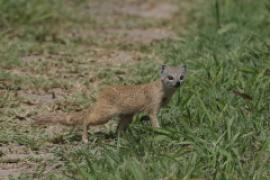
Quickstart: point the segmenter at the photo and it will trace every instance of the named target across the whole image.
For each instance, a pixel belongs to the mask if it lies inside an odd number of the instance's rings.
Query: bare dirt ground
[[[23,177],[28,174],[32,179],[41,178],[40,174],[45,177],[50,173],[57,173],[63,166],[63,161],[54,157],[54,153],[61,148],[65,149],[71,146],[76,146],[80,140],[66,144],[71,139],[63,139],[66,134],[68,138],[77,139],[81,137],[69,135],[77,130],[59,126],[38,127],[32,124],[31,117],[36,114],[40,115],[53,112],[79,111],[92,104],[92,99],[102,84],[118,82],[127,76],[129,69],[140,62],[152,60],[162,64],[163,60],[152,51],[143,49],[153,43],[170,39],[177,39],[184,31],[185,24],[184,7],[181,3],[173,1],[106,1],[100,1],[94,0],[83,6],[76,16],[81,17],[82,22],[77,24],[68,23],[59,25],[56,37],[66,42],[63,46],[57,47],[50,45],[31,52],[21,57],[22,64],[21,68],[5,69],[4,71],[22,79],[31,79],[31,82],[25,81],[22,87],[16,86],[17,80],[1,80],[0,94],[5,94],[7,100],[13,104],[8,107],[2,107],[0,112],[4,118],[0,118],[1,130],[6,136],[1,136],[0,153],[0,179],[7,179],[11,177]],[[104,129],[110,132],[110,125],[106,125]],[[79,42],[73,46],[70,42]]]

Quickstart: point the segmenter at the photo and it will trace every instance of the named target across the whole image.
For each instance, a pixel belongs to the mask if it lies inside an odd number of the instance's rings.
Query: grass
[[[67,38],[62,34],[57,34],[57,39],[53,38],[53,33],[46,31],[39,39],[31,30],[35,29],[36,22],[42,22],[51,29],[61,19],[62,26],[73,23],[77,25],[81,23],[87,27],[93,22],[82,15],[77,17],[66,15],[61,17],[53,7],[59,6],[47,1],[36,4],[34,0],[29,2],[32,7],[22,15],[16,11],[23,19],[11,16],[14,10],[10,13],[6,7],[15,5],[7,4],[0,18],[5,30],[15,27],[22,27],[2,35],[0,47],[5,54],[0,55],[4,61],[0,62],[0,81],[1,95],[0,100],[1,114],[0,119],[1,127],[0,139],[1,147],[15,144],[26,147],[28,152],[45,152],[54,153],[55,159],[48,164],[52,165],[61,162],[61,167],[44,176],[53,179],[69,178],[74,179],[259,179],[269,179],[270,175],[270,75],[270,3],[266,0],[257,1],[231,0],[205,2],[203,6],[199,1],[193,1],[192,10],[185,15],[188,17],[187,32],[180,40],[164,40],[146,45],[117,46],[113,44],[91,43]],[[152,129],[148,121],[142,121],[141,115],[136,116],[124,137],[118,137],[114,134],[115,122],[104,126],[98,132],[94,130],[90,132],[90,142],[87,146],[80,142],[81,129],[72,129],[52,135],[47,129],[31,124],[27,112],[31,114],[59,110],[68,112],[83,109],[91,104],[100,86],[118,83],[137,84],[147,82],[158,77],[159,66],[152,58],[147,57],[135,65],[109,66],[91,62],[97,53],[87,54],[90,48],[104,48],[106,52],[114,49],[128,51],[136,50],[146,54],[153,54],[169,64],[187,64],[188,74],[185,84],[175,95],[169,105],[158,114],[162,129]],[[64,100],[43,106],[39,105],[30,106],[15,95],[18,90],[27,91],[31,90],[37,93],[48,93],[56,91],[56,98],[59,87],[63,92]],[[138,18],[131,27],[143,27],[162,26],[159,21],[150,23]],[[46,169],[39,168],[36,174],[25,174],[25,179],[36,177],[41,178]],[[21,60],[34,54],[39,61]],[[69,5],[63,5],[59,10],[71,12]],[[21,28],[25,32],[22,39],[12,35],[21,32]],[[178,31],[175,18],[170,22],[174,30]],[[87,2],[83,2],[73,7],[80,9]],[[44,8],[40,13],[34,9],[40,6]],[[22,73],[14,76],[14,69]],[[34,15],[32,20],[28,18],[28,13]],[[99,23],[93,23],[93,27],[99,27]],[[125,25],[120,22],[115,23],[116,28],[120,24]],[[76,23],[76,18],[83,20]],[[112,29],[115,24],[108,24]],[[2,0],[0,5],[8,2]],[[93,87],[97,80],[99,85]],[[123,28],[131,28],[129,24]],[[24,25],[28,26],[25,31]],[[9,47],[5,46],[8,41]],[[134,17],[123,17],[128,19]],[[1,151],[1,156],[5,153]]]

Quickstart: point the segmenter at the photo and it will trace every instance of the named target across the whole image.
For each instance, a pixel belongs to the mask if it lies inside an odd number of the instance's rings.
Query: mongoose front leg
[[[120,134],[127,129],[128,125],[132,122],[133,114],[129,114],[131,115],[124,115],[120,116],[119,124],[118,125],[117,130],[117,134]]]
[[[153,113],[155,112],[149,114],[151,123],[153,128],[159,128],[160,127],[157,117],[157,113]]]
[[[88,143],[88,134],[89,124],[88,123],[84,123],[83,128],[82,140],[85,144]]]

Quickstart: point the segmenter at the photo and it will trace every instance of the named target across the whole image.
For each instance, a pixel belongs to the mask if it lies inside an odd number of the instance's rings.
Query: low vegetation
[[[268,0],[255,1],[249,0],[177,1],[148,1],[140,3],[131,1],[120,3],[116,1],[72,1],[0,0],[0,149],[0,177],[9,177],[23,179],[35,178],[40,179],[157,179],[266,179],[270,178],[270,14],[270,4]],[[55,112],[75,112],[91,106],[99,89],[108,84],[139,84],[158,78],[159,63],[178,64],[187,64],[188,74],[185,84],[176,94],[170,104],[158,114],[162,129],[152,129],[148,120],[142,115],[137,115],[124,136],[119,137],[115,136],[116,121],[100,127],[93,127],[90,131],[90,143],[86,145],[81,142],[81,127],[74,128],[58,126],[37,126],[32,121],[32,116]],[[150,13],[135,14],[141,9],[148,9]]]

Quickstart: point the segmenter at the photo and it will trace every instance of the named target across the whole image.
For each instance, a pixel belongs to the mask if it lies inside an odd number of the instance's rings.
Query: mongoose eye
[[[169,81],[170,80],[173,80],[174,79],[173,76],[168,76]]]
[[[180,80],[183,80],[184,78],[184,76],[182,74],[180,77]]]

